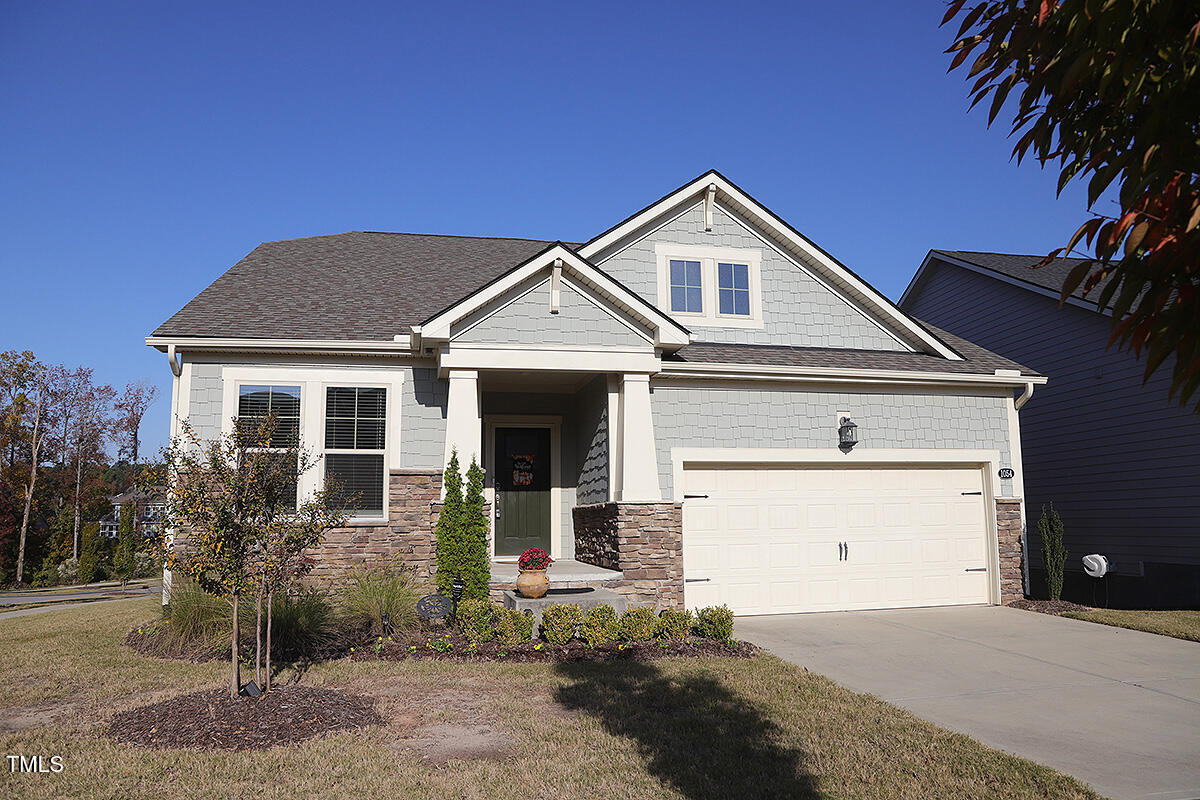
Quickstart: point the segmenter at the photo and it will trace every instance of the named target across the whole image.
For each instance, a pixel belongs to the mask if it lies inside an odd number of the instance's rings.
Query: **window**
[[[719,305],[718,310],[720,314],[743,316],[750,316],[750,301],[749,268],[747,264],[725,263],[718,263],[718,293]]]
[[[325,479],[336,483],[339,497],[348,508],[365,516],[384,516],[384,500],[387,389],[382,388],[353,387],[327,387],[325,419]]]
[[[671,310],[675,312],[690,313],[703,313],[701,266],[700,261],[680,260],[672,259],[670,263],[670,280]]]
[[[272,448],[279,448],[281,457],[285,456],[283,448],[293,448],[299,445],[301,390],[299,386],[276,385],[240,385],[238,389],[238,425],[241,436],[247,436],[255,430],[263,418],[270,414],[276,418],[276,426],[266,449],[269,453]],[[286,491],[276,507],[293,511],[297,505],[298,479],[295,461],[290,465],[291,481],[290,491]],[[283,465],[283,469],[287,470],[287,465]]]

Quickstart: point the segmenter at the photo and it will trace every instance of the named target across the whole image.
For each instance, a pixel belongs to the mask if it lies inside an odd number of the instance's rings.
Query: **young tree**
[[[1200,145],[1195,112],[1200,91],[1200,3],[1171,0],[1051,0],[989,0],[966,7],[966,0],[951,0],[943,25],[962,13],[950,69],[960,68],[974,54],[967,77],[974,78],[972,107],[990,96],[989,127],[1001,112],[1010,94],[1018,98],[1009,136],[1018,136],[1013,152],[1019,161],[1031,152],[1042,164],[1058,161],[1058,192],[1074,179],[1088,179],[1088,203],[1091,208],[1112,184],[1120,186],[1114,215],[1095,214],[1078,228],[1065,248],[1052,251],[1039,267],[1083,241],[1095,249],[1095,261],[1084,261],[1068,274],[1061,291],[1063,301],[1083,283],[1085,294],[1099,287],[1097,303],[1112,310],[1112,342],[1146,356],[1145,378],[1173,355],[1172,395],[1186,405],[1200,387]]]
[[[1044,504],[1038,524],[1038,528],[1042,543],[1049,600],[1060,600],[1063,585],[1066,560],[1068,553],[1064,543],[1064,526],[1059,515],[1050,502],[1048,509]]]
[[[157,397],[158,387],[142,381],[128,383],[123,394],[114,404],[118,414],[116,428],[118,435],[122,439],[121,454],[127,454],[135,465],[139,463],[139,442],[140,425],[145,413]]]
[[[135,565],[136,542],[135,533],[136,501],[128,499],[121,507],[118,529],[118,539],[116,551],[113,560],[113,567],[117,577],[121,580],[123,592],[127,583],[133,576]]]
[[[466,597],[484,600],[488,598],[490,579],[490,559],[488,553],[488,520],[485,508],[484,483],[485,473],[473,457],[467,473],[467,481],[464,501],[459,559],[461,572],[465,584],[464,593]]]
[[[269,416],[260,420],[238,420],[234,432],[203,442],[185,421],[182,436],[172,441],[165,453],[165,467],[171,482],[158,545],[167,569],[193,579],[203,590],[226,599],[232,610],[230,694],[236,697],[240,688],[239,640],[240,636],[239,604],[243,596],[261,586],[260,564],[272,530],[283,523],[279,517],[294,513],[302,515],[307,503],[296,506],[297,479],[316,463],[312,455],[293,440],[275,434],[275,419]],[[181,538],[172,541],[172,529]]]
[[[445,496],[436,527],[435,555],[437,562],[436,585],[439,592],[446,596],[450,595],[454,578],[459,574],[463,566],[460,560],[462,521],[464,513],[463,483],[457,451],[452,449],[452,454],[444,473],[444,482]]]
[[[78,571],[78,580],[80,584],[87,584],[96,579],[101,555],[101,545],[99,527],[99,523],[92,522],[85,525],[83,529]]]

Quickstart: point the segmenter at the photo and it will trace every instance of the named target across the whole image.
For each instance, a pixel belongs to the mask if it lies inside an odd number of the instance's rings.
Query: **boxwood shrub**
[[[496,637],[497,629],[496,625],[499,607],[490,601],[477,599],[462,600],[457,610],[457,624],[464,637],[471,643],[480,644],[491,641]]]
[[[627,608],[620,617],[619,626],[620,638],[628,642],[652,640],[657,632],[658,620],[652,608],[641,606]]]
[[[498,607],[497,612],[496,629],[497,637],[502,645],[510,647],[528,643],[532,639],[534,620],[532,615],[507,607]]]
[[[549,643],[557,645],[565,645],[575,637],[578,628],[582,621],[582,612],[578,605],[572,604],[551,604],[543,611],[542,624],[542,634]]]
[[[612,606],[606,605],[599,605],[588,609],[580,626],[580,636],[587,643],[588,647],[594,648],[616,640],[620,637],[619,618]]]
[[[703,637],[718,640],[727,641],[733,638],[734,616],[732,610],[726,605],[705,607],[696,612],[696,629],[698,634]]]
[[[657,634],[660,638],[672,640],[683,640],[690,634],[693,620],[691,612],[687,610],[664,609],[657,620]]]

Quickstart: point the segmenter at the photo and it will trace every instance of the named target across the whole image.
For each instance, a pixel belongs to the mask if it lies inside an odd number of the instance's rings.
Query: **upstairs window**
[[[670,264],[670,281],[671,311],[681,313],[703,313],[703,291],[700,261],[682,260],[671,259]]]
[[[718,263],[718,312],[723,315],[750,316],[750,291],[749,268],[747,264],[727,263]]]
[[[326,391],[325,432],[325,452],[324,459],[326,480],[336,482],[340,501],[359,515],[380,517],[384,516],[387,389],[373,387],[328,387]]]

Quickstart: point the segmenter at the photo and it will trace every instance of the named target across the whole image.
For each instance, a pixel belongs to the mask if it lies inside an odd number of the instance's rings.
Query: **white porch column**
[[[625,373],[621,381],[621,486],[620,501],[661,501],[650,399],[649,374]]]
[[[478,371],[451,369],[448,375],[449,382],[445,444],[443,464],[448,463],[453,450],[457,450],[461,469],[465,473],[473,457],[478,461],[482,460],[481,445],[482,439],[478,376]]]

